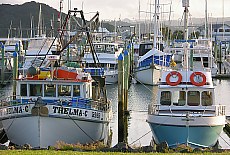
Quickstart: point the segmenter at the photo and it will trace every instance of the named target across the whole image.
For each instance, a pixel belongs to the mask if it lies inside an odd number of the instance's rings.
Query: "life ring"
[[[173,71],[169,73],[166,77],[166,83],[170,85],[171,86],[175,86],[179,84],[182,80],[182,76],[179,72],[175,71]],[[174,79],[175,75],[179,78],[178,79],[176,82],[171,82],[170,79],[171,75]]]
[[[206,84],[206,76],[201,72],[193,72],[190,76],[190,80],[193,85],[198,86],[202,86]],[[202,81],[200,82],[196,82],[194,79],[196,78],[194,77],[198,75],[202,77]]]

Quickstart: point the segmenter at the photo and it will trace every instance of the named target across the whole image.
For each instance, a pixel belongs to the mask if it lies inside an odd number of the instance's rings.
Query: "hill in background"
[[[0,5],[0,12],[1,16],[0,23],[0,37],[7,37],[10,29],[11,27],[11,32],[10,37],[20,37],[20,32],[23,32],[22,36],[25,37],[30,37],[31,26],[31,22],[32,20],[34,30],[37,28],[39,15],[39,11],[40,3],[39,3],[32,1],[33,2],[28,2],[21,5],[16,5],[4,4]],[[57,21],[58,11],[55,9],[45,4],[41,4],[43,24],[47,31],[51,29],[51,24],[50,20],[54,18],[55,21]],[[55,26],[57,29],[57,24]]]
[[[37,29],[40,3],[32,1],[33,2],[27,2],[21,5],[17,5],[3,4],[0,5],[0,15],[1,13],[0,22],[0,38],[4,38],[8,37],[18,37],[29,38],[31,34],[31,20],[33,24],[33,35],[38,33],[36,31]],[[57,32],[58,26],[57,18],[58,16],[58,10],[55,9],[45,4],[41,3],[42,13],[42,18],[43,28],[48,36],[50,36],[51,26],[51,20],[54,21],[54,32]],[[114,26],[122,26],[127,27],[131,25],[136,27],[137,32],[139,24],[137,21],[134,22],[128,19],[121,21],[101,21],[101,26],[107,28],[111,32],[115,30]],[[170,22],[166,21],[162,22],[167,26],[170,25],[169,28],[173,31],[177,29],[183,29],[183,22],[177,21],[179,20],[175,20]],[[153,21],[149,27],[149,21],[142,21],[141,26],[141,33],[145,33],[153,30]],[[192,23],[194,26],[194,30],[195,28],[204,24],[204,18],[192,18]],[[222,18],[212,18],[212,23],[222,23]],[[225,18],[225,23],[230,25],[230,18]],[[75,26],[73,22],[72,27]],[[182,24],[179,26],[178,28],[178,24]]]

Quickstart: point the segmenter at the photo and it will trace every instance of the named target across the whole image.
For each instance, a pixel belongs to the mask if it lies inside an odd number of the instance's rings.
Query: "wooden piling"
[[[16,100],[16,81],[18,74],[18,44],[16,44],[15,47],[15,52],[13,54],[13,99]]]
[[[125,50],[124,53],[124,111],[127,111],[128,107],[127,109],[128,103],[128,89],[129,73],[129,54],[128,50]]]
[[[120,54],[118,58],[118,143],[125,142],[124,127],[124,63],[122,54]]]

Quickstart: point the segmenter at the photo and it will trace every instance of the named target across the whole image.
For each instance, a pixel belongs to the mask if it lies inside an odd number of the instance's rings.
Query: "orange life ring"
[[[182,80],[182,75],[179,73],[181,72],[173,71],[169,73],[166,77],[166,83],[170,85],[171,86],[175,86],[179,84]],[[179,79],[175,82],[171,82],[170,80],[170,77],[173,76],[173,78],[175,74],[178,78]]]
[[[193,72],[190,76],[190,80],[193,85],[198,86],[202,86],[206,84],[206,76],[201,72]],[[195,76],[197,76],[198,75],[202,77],[202,81],[201,82],[197,82],[194,80]]]

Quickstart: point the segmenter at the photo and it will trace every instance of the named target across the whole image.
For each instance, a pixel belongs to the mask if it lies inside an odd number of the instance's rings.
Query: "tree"
[[[167,27],[163,27],[161,30],[164,40],[171,39],[172,35],[172,33],[171,29],[170,29]]]
[[[177,30],[175,31],[174,31],[172,35],[172,39],[184,39],[184,34],[182,30]]]
[[[198,39],[200,35],[200,32],[198,31],[195,32],[195,31],[190,34],[190,39]]]

